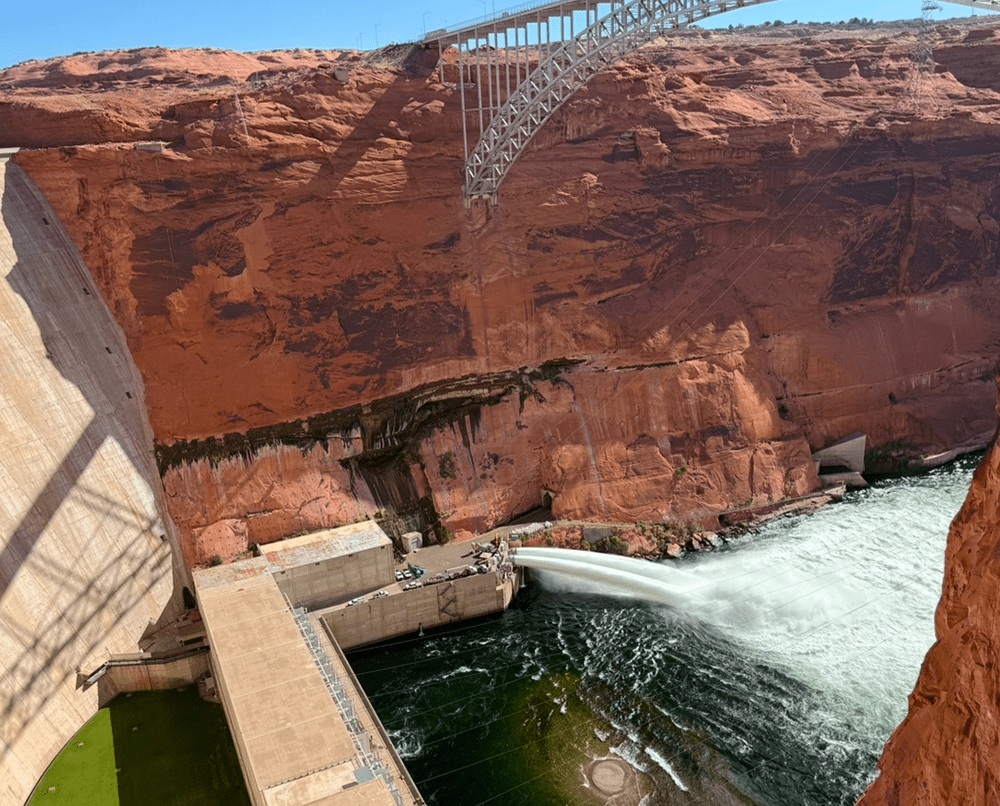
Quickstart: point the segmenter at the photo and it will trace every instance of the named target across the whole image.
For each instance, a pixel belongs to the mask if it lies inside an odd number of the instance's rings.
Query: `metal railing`
[[[364,738],[365,732],[357,716],[351,696],[339,678],[310,621],[308,611],[304,608],[295,608],[293,612],[299,631],[311,653],[327,688],[350,735],[363,768],[369,769],[374,777],[381,777],[385,783],[397,806],[403,806],[404,801],[395,784],[395,776],[376,750],[366,747],[367,743]]]
[[[554,12],[552,16],[559,16],[568,11],[582,10],[588,6],[595,7],[597,3],[580,0],[576,2],[563,0],[555,2],[551,0],[534,0],[504,9],[502,12],[488,14],[448,27],[428,32],[423,39],[424,44],[439,41],[461,38],[462,34],[471,34],[479,28],[491,28],[497,24],[512,26],[518,24],[518,18],[522,15],[543,12],[548,6]],[[601,5],[611,5],[611,0],[605,0]]]

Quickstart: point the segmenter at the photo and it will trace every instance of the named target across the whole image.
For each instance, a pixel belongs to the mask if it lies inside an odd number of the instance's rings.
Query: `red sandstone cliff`
[[[144,378],[166,486],[190,563],[388,507],[459,530],[487,528],[553,494],[555,515],[627,520],[684,517],[804,493],[817,484],[809,452],[857,429],[869,434],[874,463],[981,443],[994,424],[992,379],[1000,333],[997,235],[1000,230],[1000,85],[988,66],[1000,51],[998,30],[958,24],[938,29],[937,71],[924,79],[919,109],[904,96],[914,38],[907,29],[821,32],[800,40],[705,33],[650,47],[597,78],[554,118],[510,174],[498,209],[463,209],[460,184],[461,144],[453,63],[440,83],[430,52],[239,54],[150,50],[29,63],[0,73],[0,145],[30,146],[16,158],[44,189],[80,246],[130,343]],[[134,148],[140,140],[164,141],[162,152]]]
[[[995,442],[977,471],[968,498],[950,530],[946,553],[943,592],[936,614],[937,641],[929,651],[909,703],[909,713],[888,742],[879,765],[881,774],[859,802],[860,806],[991,806],[1000,802],[1000,676],[997,672],[997,655],[1000,650],[1000,520],[1000,446]]]
[[[440,84],[421,53],[380,67],[379,56],[142,51],[32,63],[0,72],[0,144],[32,147],[17,159],[43,187],[80,246],[129,339],[145,381],[171,506],[190,562],[376,511],[388,500],[437,511],[453,529],[486,527],[554,493],[556,514],[613,519],[680,517],[803,492],[816,484],[808,451],[856,429],[869,433],[875,462],[974,443],[995,424],[998,279],[1000,112],[997,28],[939,27],[935,74],[925,77],[919,107],[904,97],[912,38],[907,31],[821,33],[798,41],[709,35],[645,51],[597,79],[557,116],[511,174],[499,210],[465,212],[460,199],[460,153],[454,84]],[[1000,456],[993,448],[950,535],[938,636],[911,700],[911,714],[890,741],[865,804],[996,804],[999,694],[995,675]],[[134,150],[135,140],[166,140],[163,152]]]

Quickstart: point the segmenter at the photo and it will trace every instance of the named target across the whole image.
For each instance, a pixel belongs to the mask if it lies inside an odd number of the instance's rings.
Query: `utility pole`
[[[911,58],[913,63],[906,93],[909,97],[915,109],[919,114],[923,86],[926,76],[930,74],[934,67],[934,55],[933,51],[935,38],[933,14],[941,9],[941,5],[934,0],[922,0],[922,13],[920,27],[915,48]]]
[[[234,92],[235,103],[237,111],[241,120],[247,146],[250,147],[250,139],[246,120],[239,97],[238,92]]]

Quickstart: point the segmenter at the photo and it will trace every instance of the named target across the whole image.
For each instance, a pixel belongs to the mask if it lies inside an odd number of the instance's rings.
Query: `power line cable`
[[[872,604],[877,601],[900,591],[908,587],[908,585],[896,585],[892,590],[886,591],[870,600],[867,601],[847,612],[836,617],[830,619],[803,633],[798,634],[788,640],[777,645],[777,650],[813,632],[852,614]],[[520,746],[481,760],[452,770],[424,780],[427,781],[435,778],[442,777],[450,772],[459,771],[493,759],[500,756],[509,754],[511,752],[536,743],[542,739],[531,741]],[[466,733],[481,728],[510,717],[511,716],[515,716],[528,710],[532,710],[534,706],[529,706],[529,707],[519,710],[471,727],[460,731],[459,734]],[[837,666],[841,665],[846,662],[854,660],[866,654],[868,654],[876,647],[886,642],[892,636],[888,636],[860,653],[858,653],[850,658],[837,664]],[[701,683],[702,686],[706,685],[713,689],[722,693],[728,693],[715,683],[702,680]],[[902,629],[895,631],[892,635],[898,634],[907,630],[913,626],[924,621],[923,619],[919,619],[912,622]],[[505,683],[504,686],[511,685],[528,676],[525,675],[512,681]],[[434,744],[451,737],[442,737],[442,738],[425,743],[426,744]],[[597,720],[598,717],[595,718],[582,724],[589,724]],[[571,658],[576,666],[577,664],[576,659]],[[407,716],[414,717],[421,714],[409,715]],[[608,717],[605,716],[601,717],[607,721]],[[917,580],[911,579],[912,582]],[[536,673],[532,673],[533,677]]]
[[[804,633],[799,634],[776,646],[777,649],[781,648],[805,635],[823,627],[857,611],[864,607],[901,590],[903,586],[899,586],[876,597],[868,602],[862,604],[845,614],[828,620],[822,624]],[[533,677],[540,672],[532,672],[517,677],[498,686],[480,691],[475,694],[461,700],[453,700],[448,703],[414,714],[406,714],[403,719],[411,719],[419,717],[439,708],[466,700],[474,698],[497,688],[505,688],[529,677]],[[426,744],[433,744],[444,740],[451,736],[469,732],[486,726],[532,709],[533,705],[528,707],[476,725],[445,737],[425,743]],[[721,687],[709,682],[702,681],[702,685],[707,685],[721,693],[726,693]],[[860,657],[868,652],[873,648],[885,642],[886,639],[879,642],[869,649],[855,655],[850,660]],[[897,634],[906,630],[911,626],[924,621],[923,619],[917,619],[905,628],[893,634]],[[579,665],[578,659],[570,657],[575,667]],[[542,673],[550,674],[552,670],[538,670]],[[839,666],[844,662],[836,664]]]
[[[595,716],[581,723],[575,723],[563,729],[549,732],[544,736],[519,745],[459,767],[454,768],[423,779],[418,783],[421,785],[487,762],[534,745],[549,738],[554,734],[558,735],[577,729],[583,725],[589,725],[599,721],[609,722],[615,730],[628,732],[626,727],[617,726],[613,717],[606,714],[595,714]],[[536,780],[548,774],[549,770],[538,776],[480,802],[477,806],[490,802],[503,795],[515,790],[521,786]],[[659,718],[653,713],[649,718],[639,723],[627,726],[633,730],[638,730],[648,726],[652,722]],[[713,682],[706,680],[699,680],[700,688],[708,687],[721,693],[729,693]],[[699,742],[720,752],[720,748],[711,744],[704,738],[695,733],[691,735]],[[771,762],[780,763],[771,758],[767,758],[753,769],[759,770]],[[500,720],[496,719],[459,732],[460,733],[465,733]],[[653,704],[652,696],[656,694],[655,690],[641,697]],[[664,760],[669,763],[684,754],[684,750]],[[532,709],[530,707],[501,717],[507,718]],[[712,793],[707,793],[697,798],[687,803],[696,803]],[[852,660],[871,651],[872,647],[847,660]],[[424,746],[436,743],[451,736],[429,742],[424,742]],[[654,708],[657,712],[670,719],[670,715]],[[553,701],[552,705],[557,705],[557,701]]]
[[[465,655],[482,650],[483,646],[480,646],[458,651],[452,653],[443,655],[429,656],[416,660],[390,666],[355,672],[360,677],[368,675],[377,674],[396,669],[417,665],[425,664],[432,661],[445,660],[463,655]]]
[[[415,665],[434,662],[440,660],[445,660],[456,655],[465,654],[466,650],[452,655],[437,656],[424,658],[424,660],[366,671],[360,673],[356,672],[359,676],[362,674],[372,674]],[[532,660],[555,657],[559,656],[563,652],[556,652],[543,655],[533,656],[527,656],[519,660],[495,668],[507,668],[521,664],[526,660]],[[451,684],[454,680],[461,679],[472,672],[461,675],[441,679],[440,682]],[[483,646],[475,648],[482,651]]]
[[[422,779],[418,785],[467,769],[537,744],[550,738],[554,735],[561,735],[571,730],[575,730],[582,726],[592,724],[599,721],[605,721],[615,727],[612,719],[608,716],[595,713],[595,716],[578,723],[574,723],[560,729],[555,729],[540,737],[508,749],[459,767],[452,768],[444,772]],[[644,721],[639,725],[643,728],[658,717],[654,714]]]
[[[849,611],[827,620],[805,632],[794,635],[775,648],[779,649],[783,648],[799,638],[821,629],[859,611],[872,604],[894,594],[910,588],[912,584],[919,584],[923,581],[915,576],[910,576],[908,584],[894,586],[891,590],[883,592]],[[470,696],[444,703],[413,714],[406,715],[406,718],[415,718],[456,703],[467,701],[496,690],[507,687],[539,672],[530,672],[489,688],[481,690]],[[847,577],[838,578],[818,588],[814,588],[795,598],[781,603],[759,615],[765,616],[778,611],[789,605],[813,595],[846,579]],[[765,595],[773,595],[846,569],[830,569],[774,590],[765,591]],[[720,602],[715,610],[704,611],[711,615],[759,600],[760,596],[752,596],[739,601],[730,601]],[[524,659],[497,668],[507,668],[522,664],[528,660],[537,662],[557,657],[566,657],[569,650],[564,648],[558,652]],[[802,570],[802,566],[794,566],[755,584],[762,584],[790,571]],[[474,675],[479,672],[470,673],[438,682],[451,684],[455,680]],[[917,548],[938,537],[935,533],[917,544]],[[381,672],[414,664],[410,663],[391,667],[385,667]],[[439,658],[428,658],[421,662],[430,662]],[[569,658],[575,665],[576,659],[569,654]],[[857,565],[862,561],[858,560],[848,565]],[[744,592],[754,586],[749,586],[739,592]],[[478,647],[470,651],[482,650]],[[375,695],[375,699],[380,699],[379,695]]]
[[[459,767],[455,767],[445,771],[422,779],[418,783],[419,787],[427,783],[502,757],[550,739],[554,735],[558,735],[577,730],[581,727],[599,722],[609,723],[615,731],[626,733],[630,730],[640,730],[647,727],[662,716],[671,717],[653,708],[654,712],[648,718],[626,728],[615,724],[615,718],[609,715],[595,712],[594,716],[582,722],[569,725],[564,728],[553,730],[538,738]],[[477,806],[487,803],[524,785],[547,775],[556,767],[552,767],[536,777],[480,802]],[[717,753],[721,750],[696,733],[691,735],[696,741]],[[686,754],[687,750],[682,750],[663,760],[668,764]],[[587,758],[584,752],[576,748],[571,749]],[[766,759],[760,767],[774,759]],[[648,695],[641,698],[648,701]]]
[[[802,633],[787,641],[777,645],[779,649],[794,640],[798,640],[803,636],[854,613],[874,603],[874,602],[898,592],[909,586],[905,585],[896,585],[893,589],[882,594],[837,617],[830,619],[822,624],[804,633]],[[425,779],[421,783],[437,779],[451,773],[463,770],[491,760],[537,743],[552,735],[551,731],[547,736],[523,744],[494,755],[448,771],[439,774]],[[844,663],[852,661],[866,654],[870,654],[875,647],[884,643],[895,635],[906,631],[917,624],[922,622],[923,618],[914,621],[882,640],[849,658],[837,664],[838,667]],[[532,708],[530,705],[529,707],[518,711],[503,715],[503,716],[458,732],[460,733],[467,733],[504,719],[514,716]],[[729,693],[716,684],[710,681],[701,680],[699,684],[703,687],[706,686],[722,693]],[[581,724],[591,724],[601,719],[605,721],[609,721],[609,717],[605,715],[598,715],[591,719]],[[632,728],[638,728],[649,724],[649,722],[656,718],[654,714],[649,720],[644,721],[641,725],[637,726],[633,725]],[[433,741],[424,744],[430,744],[437,743],[449,737],[444,737]],[[482,803],[488,802],[505,793],[505,792],[488,799]],[[580,727],[578,725],[570,725],[567,729]],[[655,694],[655,690],[646,696],[647,698]],[[690,803],[696,802],[706,796],[689,802]],[[696,736],[700,741],[704,741],[700,737]],[[911,582],[916,581],[911,578]],[[668,759],[668,762],[673,759]],[[507,791],[513,791],[513,789]]]
[[[759,261],[762,255],[758,255],[751,261],[749,265],[740,272],[729,284],[708,306],[704,307],[699,315],[684,331],[685,333],[692,328],[694,324],[698,322],[707,312],[709,310],[723,298],[748,271]],[[801,638],[802,636],[807,635],[829,624],[833,623],[854,613],[872,604],[881,599],[898,592],[909,586],[903,585],[894,587],[892,591],[889,591],[862,604],[848,612],[829,620],[828,621],[801,634],[797,637]],[[807,206],[812,204],[819,196],[830,184],[836,176],[840,173],[861,147],[864,143],[859,143],[849,155],[826,181],[818,191],[807,204]],[[670,326],[677,321],[681,315],[687,311],[707,289],[706,287],[705,291],[700,292],[696,295],[695,299],[679,312],[669,324],[668,326]],[[801,209],[784,228],[778,233],[777,238],[780,238],[798,219],[802,214],[804,207],[802,211]],[[470,766],[474,766],[485,761],[513,752],[511,749],[503,753],[495,755],[491,757],[469,765],[451,770],[454,772],[466,769]],[[708,287],[718,279],[720,279],[726,271],[734,265],[737,260],[749,251],[749,247],[747,247],[723,272],[723,273],[712,279],[708,285]],[[788,204],[779,214],[780,215],[784,213],[794,201],[798,199],[804,191],[804,189],[795,197],[797,198]],[[432,776],[431,778],[425,779],[425,782],[439,777],[447,773],[443,773],[438,776]],[[767,232],[766,228],[762,234],[753,240],[755,244],[763,234]],[[764,252],[773,247],[773,243],[764,247]],[[622,389],[616,390],[616,395],[620,395],[624,390],[624,386]],[[525,746],[529,746],[537,742],[531,742],[524,745]],[[826,572],[820,576],[823,576],[831,572]],[[781,607],[785,606],[791,602],[781,605]],[[784,646],[789,642],[786,643],[778,646]],[[800,581],[794,584],[802,584]],[[606,407],[610,401],[603,406]],[[754,223],[760,220],[758,218]],[[672,340],[671,345],[674,344]],[[749,231],[750,227],[746,230]],[[759,582],[754,584],[760,584]],[[805,595],[811,595],[810,593]],[[791,601],[797,601],[796,599]],[[489,722],[484,724],[490,724]]]

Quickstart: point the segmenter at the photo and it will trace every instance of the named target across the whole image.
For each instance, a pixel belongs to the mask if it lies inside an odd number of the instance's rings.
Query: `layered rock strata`
[[[376,53],[232,54],[154,51],[85,55],[0,72],[0,143],[35,147],[17,156],[67,221],[127,337],[144,379],[170,501],[190,564],[295,530],[326,526],[383,508],[456,532],[486,528],[550,496],[556,516],[627,519],[684,518],[805,492],[818,484],[807,454],[855,430],[869,434],[869,466],[888,470],[924,454],[984,444],[994,422],[993,376],[1000,333],[997,235],[1000,230],[1000,85],[984,66],[1000,52],[997,28],[959,22],[937,28],[936,68],[912,95],[912,29],[813,29],[802,38],[696,33],[653,44],[597,78],[554,117],[509,175],[498,208],[465,209],[461,193],[461,125],[453,54],[446,54],[442,83],[434,52],[399,47]]]

